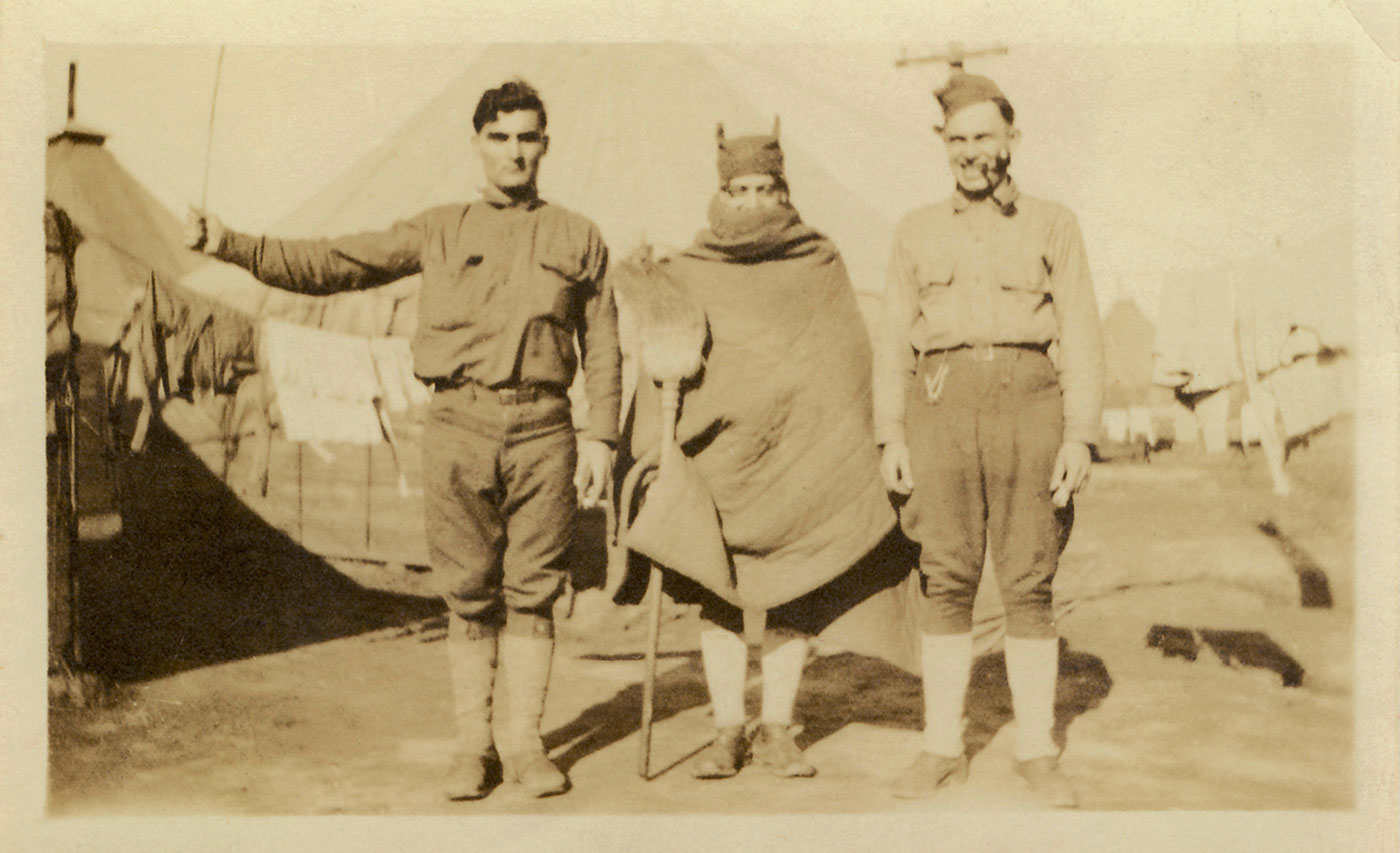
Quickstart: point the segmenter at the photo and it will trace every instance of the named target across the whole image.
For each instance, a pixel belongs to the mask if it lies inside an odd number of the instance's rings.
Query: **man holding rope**
[[[961,720],[973,656],[972,603],[989,549],[1006,615],[1005,659],[1016,719],[1015,766],[1036,794],[1053,806],[1075,806],[1075,792],[1058,768],[1058,748],[1052,737],[1059,648],[1051,608],[1052,582],[1067,528],[1069,502],[1088,477],[1103,396],[1104,360],[1096,303],[1080,231],[1072,213],[1058,204],[1020,194],[1007,169],[1019,137],[1011,105],[992,80],[957,70],[937,96],[946,118],[942,134],[957,187],[951,198],[909,213],[897,228],[885,297],[886,322],[877,351],[876,422],[885,481],[891,491],[909,495],[901,525],[920,545],[925,604],[922,645],[925,722],[923,753],[894,783],[897,797],[927,797],[946,781],[967,775]]]
[[[520,80],[484,92],[475,110],[473,146],[480,157],[488,185],[478,202],[437,207],[381,231],[325,240],[286,240],[237,234],[203,211],[191,212],[189,245],[246,268],[267,284],[315,296],[374,286],[422,273],[417,330],[412,343],[415,371],[434,391],[423,440],[427,536],[433,575],[450,610],[447,641],[459,733],[457,751],[445,785],[449,799],[475,799],[490,793],[501,762],[505,777],[536,797],[563,793],[569,781],[544,752],[540,729],[554,645],[553,604],[562,592],[577,502],[589,507],[603,500],[618,433],[620,362],[614,299],[605,279],[608,252],[593,222],[538,197],[535,178],[548,146],[545,107],[535,90]],[[576,441],[566,391],[577,369],[576,339],[582,356],[590,422]],[[503,682],[507,715],[492,728],[492,701],[495,685]]]

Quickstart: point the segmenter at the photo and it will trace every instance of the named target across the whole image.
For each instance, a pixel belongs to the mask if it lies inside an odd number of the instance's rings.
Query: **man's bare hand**
[[[578,492],[580,506],[586,509],[602,505],[607,498],[607,489],[613,461],[613,450],[603,441],[592,439],[581,440],[578,447],[578,459],[574,483]]]
[[[914,485],[909,451],[905,442],[890,442],[883,446],[881,461],[881,473],[887,490],[904,495],[910,494]]]
[[[1068,504],[1072,496],[1080,490],[1088,480],[1092,464],[1091,456],[1087,444],[1081,442],[1069,441],[1062,444],[1057,454],[1049,487],[1052,493],[1052,500],[1055,506],[1062,508]]]
[[[196,251],[203,251],[211,254],[217,251],[222,242],[225,231],[224,225],[217,216],[191,206],[187,214],[184,231],[184,240],[187,247]]]

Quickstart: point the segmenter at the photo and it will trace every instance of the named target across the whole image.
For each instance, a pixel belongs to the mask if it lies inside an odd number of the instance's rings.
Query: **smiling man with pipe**
[[[1100,422],[1105,362],[1096,303],[1076,217],[1061,205],[1021,194],[1007,171],[1019,137],[1010,103],[992,80],[956,70],[937,96],[946,118],[942,135],[957,188],[950,199],[910,212],[897,227],[885,296],[885,322],[877,349],[876,423],[886,484],[892,492],[910,495],[901,520],[904,530],[921,545],[920,569],[924,582],[922,661],[925,701],[924,751],[893,786],[898,797],[930,796],[943,782],[967,775],[961,720],[973,656],[972,603],[989,549],[1006,614],[1005,658],[1017,724],[1016,767],[1035,793],[1056,807],[1076,805],[1075,792],[1058,768],[1058,748],[1052,738],[1059,644],[1051,614],[1051,589],[1072,497],[1090,475],[1090,443]]]

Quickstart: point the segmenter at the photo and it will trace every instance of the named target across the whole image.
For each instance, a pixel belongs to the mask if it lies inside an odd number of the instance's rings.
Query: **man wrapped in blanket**
[[[690,473],[712,503],[724,544],[719,573],[694,570],[695,560],[684,554],[663,564],[665,590],[679,600],[698,601],[705,622],[699,644],[717,730],[713,743],[695,759],[694,776],[706,779],[733,777],[748,760],[784,778],[814,775],[791,733],[797,691],[812,636],[878,592],[890,590],[911,565],[891,556],[901,541],[890,536],[896,520],[880,475],[873,429],[869,338],[841,257],[831,241],[804,223],[790,202],[776,123],[773,133],[726,140],[721,126],[718,136],[719,191],[708,207],[709,224],[687,248],[657,266],[704,310],[710,330],[702,375],[681,396],[676,438]],[[746,621],[766,623],[762,660],[762,719],[751,747],[745,734]],[[638,383],[631,447],[635,459],[655,451],[661,416],[658,391],[645,371]],[[672,525],[666,530],[668,545],[683,550],[697,538]]]

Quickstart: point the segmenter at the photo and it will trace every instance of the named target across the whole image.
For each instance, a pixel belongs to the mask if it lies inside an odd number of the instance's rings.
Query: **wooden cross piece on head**
[[[948,44],[944,53],[915,57],[908,56],[907,51],[902,48],[900,58],[895,61],[896,68],[902,68],[913,64],[945,63],[950,67],[950,74],[962,73],[965,60],[969,58],[1008,54],[1008,48],[1002,44],[996,44],[990,47],[968,51],[962,43],[954,41]]]

